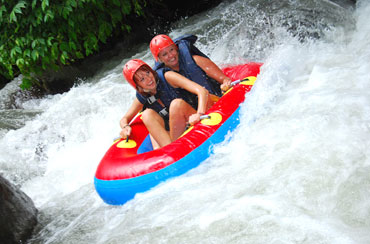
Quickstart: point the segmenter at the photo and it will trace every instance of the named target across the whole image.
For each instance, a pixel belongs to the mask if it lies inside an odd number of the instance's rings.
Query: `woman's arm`
[[[221,70],[214,62],[207,58],[197,55],[193,55],[193,58],[196,63],[207,75],[221,84],[221,88],[224,92],[225,91],[229,89],[231,85],[231,79],[224,74]]]
[[[135,98],[131,106],[123,117],[121,118],[120,123],[121,130],[120,134],[121,138],[127,138],[127,136],[130,136],[131,132],[131,128],[129,125],[129,123],[137,113],[141,111],[143,107],[143,104],[139,102],[140,101],[136,98]]]
[[[168,83],[172,86],[176,88],[181,88],[190,92],[198,96],[198,108],[197,112],[200,116],[206,112],[207,108],[209,92],[205,88],[194,82],[188,79],[182,75],[177,73],[173,71],[168,71],[165,73],[165,77]]]

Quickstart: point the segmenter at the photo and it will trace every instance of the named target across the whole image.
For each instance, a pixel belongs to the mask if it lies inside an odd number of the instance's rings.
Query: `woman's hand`
[[[128,125],[123,126],[123,127],[120,133],[120,137],[124,139],[128,138],[130,136],[131,132],[132,129],[130,125],[126,124]]]
[[[230,78],[228,77],[227,77],[223,79],[223,82],[221,86],[221,90],[224,92],[225,92],[231,88],[231,82],[232,82]]]
[[[121,119],[119,123],[119,124],[121,128],[120,137],[124,139],[128,139],[126,138],[131,135],[131,130],[132,130],[129,124],[129,122],[133,119],[136,114],[140,112],[143,108],[143,104],[136,98],[135,98],[131,106],[124,116]]]
[[[195,114],[193,114],[189,116],[189,123],[190,125],[194,125],[200,121],[200,116],[203,114],[197,113]]]

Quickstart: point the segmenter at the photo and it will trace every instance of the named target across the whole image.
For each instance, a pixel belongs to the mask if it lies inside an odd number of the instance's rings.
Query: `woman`
[[[154,37],[150,43],[150,49],[155,60],[162,63],[166,67],[181,74],[191,80],[206,88],[210,93],[217,96],[221,96],[223,91],[225,91],[229,89],[231,85],[231,79],[224,74],[215,63],[210,60],[207,56],[194,46],[197,37],[193,35],[186,35],[178,38],[173,41],[169,36],[161,34]]]
[[[120,125],[122,129],[120,135],[123,139],[131,135],[131,128],[129,123],[137,113],[143,110],[142,117],[143,122],[149,131],[154,149],[165,146],[180,136],[184,131],[187,122],[194,124],[200,121],[200,117],[213,103],[209,98],[207,90],[201,86],[191,81],[185,77],[172,71],[166,72],[164,77],[158,76],[156,72],[151,69],[151,67],[141,60],[137,59],[129,60],[124,66],[123,74],[128,83],[136,89],[136,97],[129,109],[120,121]],[[197,110],[178,96],[183,89],[197,96],[198,98]]]

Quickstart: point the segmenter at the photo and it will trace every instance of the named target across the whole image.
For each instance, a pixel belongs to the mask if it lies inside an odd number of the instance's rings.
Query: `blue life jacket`
[[[170,68],[166,67],[164,67],[162,63],[157,63],[160,65],[156,65],[154,68],[156,71],[160,80],[164,81],[170,88],[168,92],[172,92],[174,97],[173,99],[176,98],[180,98],[187,102],[189,104],[197,111],[198,101],[197,95],[196,95],[185,90],[181,88],[175,88],[170,85],[167,81],[164,75],[166,71],[172,71]]]
[[[210,93],[218,96],[222,96],[222,92],[219,83],[215,80],[209,77],[195,62],[192,56],[197,55],[202,56],[209,59],[207,56],[194,46],[194,44],[197,39],[196,35],[185,35],[173,40],[177,45],[179,49],[179,61],[180,73],[189,79],[197,83],[207,89]]]
[[[167,131],[168,129],[169,131],[169,108],[171,103],[174,99],[179,97],[178,91],[165,81],[163,74],[158,74],[159,79],[157,85],[157,93],[154,95],[150,96],[146,96],[137,92],[136,91],[136,96],[140,103],[144,104],[144,109],[147,108],[153,109],[155,111],[164,119]],[[164,106],[161,105],[158,101],[158,99],[160,99]]]
[[[207,58],[209,58],[196,47],[195,48],[194,44],[198,38],[194,35],[183,35],[173,40],[178,47],[179,51],[179,73],[189,79],[197,83],[207,89],[210,93],[218,96],[222,96],[222,92],[219,83],[207,75],[195,62],[192,56],[197,55]],[[180,97],[190,104],[193,108],[197,109],[198,103],[198,99],[196,95],[182,89],[178,92]],[[172,69],[165,67],[163,63],[156,63],[157,70],[162,69],[164,73]]]

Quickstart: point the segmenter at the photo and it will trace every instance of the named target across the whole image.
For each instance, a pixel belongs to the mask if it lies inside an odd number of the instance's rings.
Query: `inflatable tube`
[[[108,204],[117,205],[122,205],[134,197],[136,193],[147,191],[161,182],[172,177],[178,176],[197,166],[204,160],[208,158],[212,152],[214,145],[223,141],[228,133],[234,130],[239,123],[239,116],[240,104],[244,101],[246,93],[249,92],[253,85],[259,72],[261,64],[257,63],[250,63],[222,69],[224,73],[233,80],[247,78],[236,85],[224,94],[221,98],[206,114],[210,116],[197,124],[187,129],[182,136],[170,144],[157,150],[144,149],[148,135],[148,131],[142,122],[140,114],[135,117],[130,123],[132,130],[132,135],[128,141],[122,139],[116,140],[106,153],[99,164],[95,175],[94,182],[95,188],[100,197]]]

